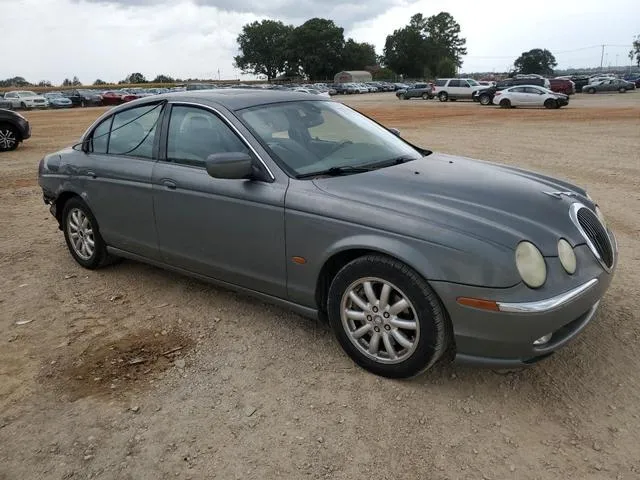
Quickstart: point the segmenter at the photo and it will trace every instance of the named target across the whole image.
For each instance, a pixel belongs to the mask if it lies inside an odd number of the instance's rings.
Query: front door
[[[86,153],[80,164],[78,174],[84,179],[83,186],[88,204],[97,220],[101,234],[108,245],[149,258],[158,259],[159,255],[154,222],[151,181],[155,152],[155,135],[163,106],[163,103],[142,106],[122,111],[107,118],[94,129],[85,148]]]
[[[169,121],[166,130],[166,156],[154,166],[153,177],[154,207],[160,248],[164,261],[171,265],[246,288],[280,297],[286,297],[286,275],[284,225],[284,200],[288,182],[277,179],[271,183],[262,181],[218,179],[212,177],[206,172],[205,161],[210,154],[229,152],[250,152],[246,145],[219,114],[205,107],[174,104],[171,109]]]

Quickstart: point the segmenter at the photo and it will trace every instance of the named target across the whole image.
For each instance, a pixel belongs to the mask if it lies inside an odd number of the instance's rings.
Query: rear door
[[[457,79],[451,79],[448,84],[447,89],[446,89],[449,96],[449,97],[454,98],[458,98],[460,94],[461,89],[460,84],[461,86],[461,81]]]
[[[165,104],[158,102],[124,110],[108,117],[93,130],[85,147],[86,153],[78,172],[82,179],[87,202],[97,220],[102,235],[108,245],[139,255],[153,259],[159,259],[157,240],[154,222],[153,203],[151,188],[151,175],[157,150],[156,135],[161,112]]]
[[[527,102],[526,92],[525,91],[525,87],[514,87],[509,90],[509,98],[512,105],[517,106],[525,106]]]

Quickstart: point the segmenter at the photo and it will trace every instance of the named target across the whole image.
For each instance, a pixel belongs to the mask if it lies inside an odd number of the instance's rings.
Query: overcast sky
[[[233,56],[237,54],[236,38],[245,23],[265,18],[277,19],[297,25],[314,16],[330,18],[345,28],[345,36],[375,44],[378,53],[382,53],[386,35],[407,24],[411,15],[419,12],[426,16],[448,10],[460,24],[467,42],[468,54],[464,59],[463,71],[505,71],[521,52],[537,47],[548,48],[555,54],[560,67],[596,66],[600,65],[601,44],[613,45],[605,48],[605,65],[629,65],[628,53],[634,35],[640,34],[640,10],[637,0],[538,0],[534,2],[509,2],[500,6],[494,3],[471,0],[441,1],[435,0],[91,0],[0,0],[0,21],[4,51],[3,59],[0,63],[0,79],[20,75],[33,82],[49,80],[56,84],[76,74],[84,83],[92,83],[97,77],[107,81],[119,81],[131,72],[140,71],[149,79],[162,72],[175,77],[214,78],[238,78],[241,73],[233,67]]]

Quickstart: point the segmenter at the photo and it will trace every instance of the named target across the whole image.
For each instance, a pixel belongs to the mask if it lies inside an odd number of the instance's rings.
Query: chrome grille
[[[613,266],[614,262],[614,249],[609,234],[596,215],[592,210],[581,204],[576,203],[572,205],[571,212],[572,219],[585,239],[591,251],[608,272]]]

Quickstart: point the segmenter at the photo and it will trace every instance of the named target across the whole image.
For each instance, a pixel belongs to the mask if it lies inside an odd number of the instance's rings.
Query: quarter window
[[[168,130],[167,147],[167,160],[180,164],[204,167],[205,161],[209,155],[226,152],[238,152],[249,153],[247,147],[229,127],[217,116],[210,111],[194,107],[180,106],[173,106]]]

